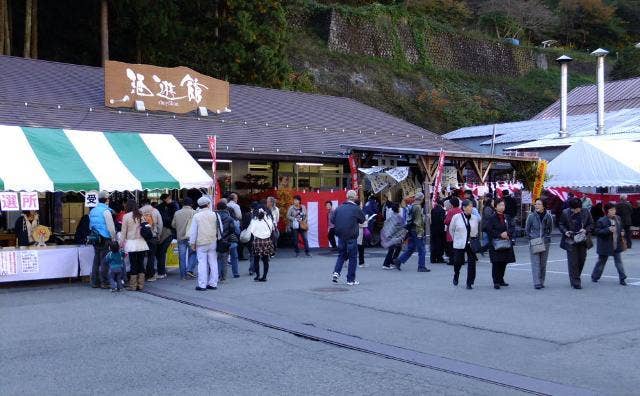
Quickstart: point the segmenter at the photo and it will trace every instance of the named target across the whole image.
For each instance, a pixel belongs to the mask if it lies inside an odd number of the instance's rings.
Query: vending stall
[[[84,245],[62,245],[51,242],[51,224],[37,220],[39,212],[57,213],[70,223],[71,213],[65,219],[62,200],[54,198],[70,194],[82,194],[85,198],[84,207],[74,207],[78,215],[86,213],[97,201],[98,191],[119,192],[135,197],[139,191],[164,191],[186,189],[211,189],[213,181],[177,140],[170,134],[146,134],[119,132],[115,133],[41,128],[32,128],[0,125],[0,134],[4,141],[0,148],[0,209],[7,219],[12,212],[13,218],[24,219],[15,223],[13,234],[2,233],[10,242],[0,249],[0,283],[30,280],[74,277],[90,274],[94,248]],[[13,223],[5,219],[5,230]]]

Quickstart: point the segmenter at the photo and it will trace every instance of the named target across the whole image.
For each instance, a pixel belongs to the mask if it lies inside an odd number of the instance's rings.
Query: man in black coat
[[[161,216],[163,226],[161,234],[158,237],[158,245],[155,253],[158,273],[157,277],[160,279],[166,278],[166,263],[167,251],[173,239],[176,238],[176,230],[171,227],[175,213],[179,209],[178,204],[173,201],[171,195],[164,193],[160,197],[160,202],[156,209],[158,210]]]
[[[510,195],[510,191],[508,190],[503,190],[503,199],[505,203],[505,211],[504,213],[508,215],[511,219],[515,219],[517,215],[518,209],[518,205],[516,200]]]
[[[616,207],[608,202],[604,207],[606,215],[597,220],[594,233],[597,237],[597,253],[599,257],[591,276],[593,282],[597,282],[600,279],[609,256],[613,256],[615,265],[619,275],[619,281],[621,285],[626,286],[626,276],[621,257],[621,253],[623,250],[622,238],[625,236],[620,217],[616,216]]]
[[[632,220],[633,206],[629,203],[627,194],[622,194],[620,197],[620,202],[615,205],[617,215],[621,220],[623,229],[625,233],[625,240],[626,238],[628,248],[632,247],[630,228],[632,225]]]
[[[338,246],[339,250],[339,254],[332,277],[334,284],[338,282],[345,261],[348,261],[347,285],[358,285],[359,283],[356,279],[356,271],[358,248],[357,242],[360,224],[365,223],[365,216],[360,206],[355,203],[357,193],[353,190],[347,191],[347,201],[344,203],[333,212],[331,220],[335,227],[335,233],[339,240]]]
[[[430,237],[430,263],[445,263],[444,256],[446,237],[444,220],[445,220],[446,213],[439,199],[431,212]]]
[[[589,211],[583,210],[581,200],[577,198],[572,198],[569,202],[569,208],[563,210],[558,223],[558,227],[562,234],[560,247],[567,252],[568,269],[571,286],[575,289],[581,289],[581,275],[587,255],[587,250],[592,247],[591,236],[593,229],[593,220]]]

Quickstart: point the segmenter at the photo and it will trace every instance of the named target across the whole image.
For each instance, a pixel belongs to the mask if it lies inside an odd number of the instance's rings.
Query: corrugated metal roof
[[[473,126],[461,128],[443,135],[442,136],[448,139],[452,140],[469,138],[489,136],[493,136],[493,130],[494,124],[485,125]],[[495,124],[496,128],[496,136],[502,135],[508,133],[508,124],[503,123],[501,124]]]
[[[640,77],[629,79],[605,82],[605,111],[615,111],[623,109],[636,108],[640,108]],[[597,84],[589,85],[578,87],[570,91],[568,95],[568,115],[577,115],[597,112]],[[533,118],[538,119],[557,118],[560,114],[560,101],[558,100]]]
[[[581,125],[581,127],[569,128],[570,136],[566,138],[559,138],[557,132],[547,133],[538,137],[538,139],[531,141],[531,139],[526,143],[510,147],[506,150],[519,150],[532,149],[546,147],[558,147],[569,146],[584,137],[594,137],[605,140],[611,139],[640,140],[640,109],[628,109],[605,114],[605,134],[597,137],[595,129],[597,121],[593,115],[584,116],[586,115],[568,117],[567,121],[573,118],[580,118],[584,117],[588,122]],[[550,120],[533,120],[530,122],[544,123]],[[515,139],[509,142],[517,142]]]
[[[190,151],[208,152],[206,135],[218,134],[218,146],[221,152],[237,153],[300,156],[335,157],[342,154],[341,143],[369,144],[394,147],[405,146],[427,149],[471,151],[465,147],[417,126],[351,99],[237,85],[231,85],[231,112],[198,119],[195,114],[181,115],[141,113],[127,110],[114,110],[104,106],[103,68],[92,67],[4,56],[0,56],[0,124],[110,131],[127,131],[145,133],[171,133]]]
[[[559,126],[559,118],[553,119],[532,120],[510,124],[517,124],[516,127],[512,128],[510,133],[497,137],[495,141],[496,144],[503,144],[523,142],[529,142],[549,138],[554,139],[558,136]],[[606,113],[605,116],[605,129],[607,133],[614,133],[633,132],[640,123],[640,108],[638,109],[628,109]],[[586,115],[567,116],[567,128],[570,135],[581,136],[589,136],[595,134],[597,120],[595,114],[584,114]],[[491,145],[491,138],[481,143],[481,145]]]

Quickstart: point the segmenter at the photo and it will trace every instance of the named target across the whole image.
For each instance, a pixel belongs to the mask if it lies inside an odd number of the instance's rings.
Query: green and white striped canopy
[[[0,191],[124,191],[190,188],[207,188],[212,186],[212,179],[172,135],[125,133],[116,133],[8,126],[0,125]]]

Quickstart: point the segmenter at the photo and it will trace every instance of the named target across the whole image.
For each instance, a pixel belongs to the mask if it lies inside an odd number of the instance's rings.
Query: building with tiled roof
[[[205,161],[209,158],[207,135],[218,135],[218,158],[233,161],[219,165],[220,174],[235,183],[248,173],[265,175],[275,185],[279,177],[288,176],[300,187],[327,188],[344,187],[348,175],[347,154],[343,145],[365,145],[387,147],[408,147],[427,150],[469,151],[465,147],[422,128],[348,98],[236,85],[230,87],[230,112],[217,114],[210,111],[208,117],[200,117],[194,112],[181,115],[158,112],[138,112],[132,109],[117,109],[104,107],[104,73],[102,68],[4,56],[0,56],[0,124],[9,125],[103,131],[172,134],[196,158]],[[323,163],[322,167],[299,167],[296,163]]]

